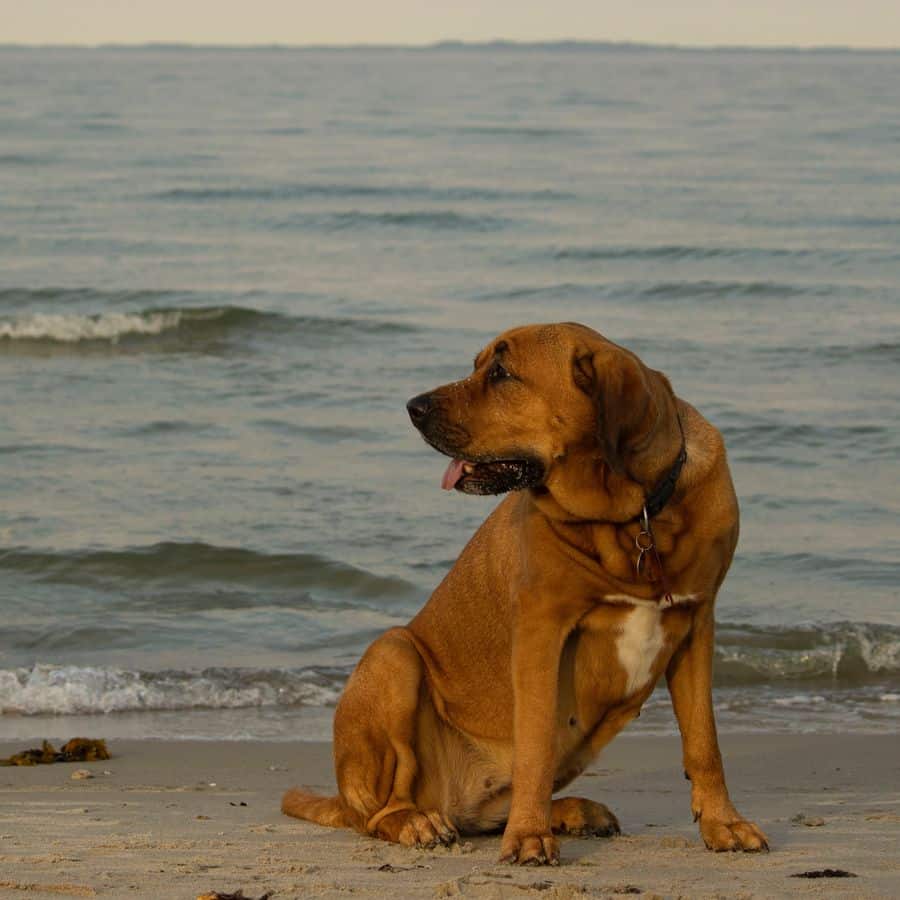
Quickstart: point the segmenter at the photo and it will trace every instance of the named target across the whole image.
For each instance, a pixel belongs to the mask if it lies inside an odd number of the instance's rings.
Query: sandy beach
[[[676,738],[624,736],[568,791],[607,802],[620,818],[624,835],[610,839],[562,839],[562,864],[557,868],[519,868],[497,865],[498,837],[466,838],[459,847],[430,851],[407,850],[346,831],[329,830],[285,818],[278,812],[282,789],[297,782],[325,791],[334,789],[329,744],[315,743],[112,741],[111,761],[0,769],[0,897],[82,897],[191,898],[208,891],[243,892],[249,897],[394,897],[569,898],[618,896],[771,898],[793,896],[883,898],[900,896],[900,760],[896,736],[726,735],[722,741],[732,793],[739,808],[767,831],[773,849],[766,855],[713,854],[705,850],[690,819],[688,789],[680,771],[680,744]],[[797,873],[837,868],[856,874],[856,878],[793,878]],[[0,756],[24,749],[20,744],[2,743]],[[77,769],[91,770],[92,779],[72,779]]]

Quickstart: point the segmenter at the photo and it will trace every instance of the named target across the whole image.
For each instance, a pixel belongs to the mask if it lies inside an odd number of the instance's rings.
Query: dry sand
[[[900,740],[896,736],[730,735],[722,740],[733,799],[770,835],[771,854],[712,854],[703,848],[689,814],[689,786],[683,779],[677,738],[621,736],[568,792],[603,800],[619,815],[625,835],[611,839],[563,839],[559,868],[519,868],[497,865],[498,837],[478,837],[450,850],[415,851],[285,818],[279,812],[280,795],[287,786],[298,782],[329,792],[333,787],[329,744],[306,743],[110,742],[114,758],[106,762],[0,769],[0,897],[44,898],[79,897],[193,898],[206,891],[243,891],[250,898],[272,891],[276,900],[296,897],[487,898],[674,897],[900,897]],[[857,878],[809,880],[789,877],[796,873],[827,868],[853,871]],[[0,757],[25,748],[20,744],[2,743]],[[75,769],[90,769],[94,778],[72,780]],[[818,825],[791,821],[799,814]]]

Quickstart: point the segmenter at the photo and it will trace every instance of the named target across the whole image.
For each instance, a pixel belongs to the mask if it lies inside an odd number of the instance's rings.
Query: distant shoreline
[[[507,40],[476,42],[446,40],[424,44],[284,44],[279,43],[259,44],[200,44],[185,42],[166,42],[74,44],[60,43],[45,44],[0,42],[0,51],[17,50],[70,50],[183,51],[187,50],[218,51],[346,52],[351,51],[402,52],[492,51],[501,52],[528,52],[543,51],[644,53],[661,51],[687,53],[735,52],[753,54],[765,53],[893,55],[900,53],[900,46],[864,47],[845,45],[768,45],[716,44],[704,45],[653,43],[622,41],[587,41],[567,40],[536,42],[522,42]]]

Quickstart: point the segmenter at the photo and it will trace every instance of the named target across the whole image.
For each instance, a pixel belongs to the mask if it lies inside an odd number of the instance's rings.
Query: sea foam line
[[[113,312],[94,315],[39,313],[12,320],[0,321],[0,338],[11,340],[52,341],[66,343],[76,343],[82,341],[107,341],[115,343],[125,335],[158,335],[164,331],[178,327],[182,319],[181,311],[165,311],[145,314]]]
[[[0,715],[79,714],[154,710],[231,709],[270,706],[328,706],[336,702],[345,673],[324,674],[314,670],[205,669],[200,671],[180,671],[142,672],[110,667],[86,667],[38,664],[30,668],[0,670]]]

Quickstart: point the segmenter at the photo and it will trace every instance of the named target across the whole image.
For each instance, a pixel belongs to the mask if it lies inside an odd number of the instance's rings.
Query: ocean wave
[[[588,283],[568,281],[543,285],[525,285],[477,294],[472,298],[479,301],[538,300],[551,300],[563,297],[625,298],[632,297],[651,301],[668,300],[691,300],[700,301],[724,298],[785,297],[832,294],[836,289],[834,285],[778,282],[770,281],[738,281],[698,280],[688,281],[644,283],[633,281]]]
[[[108,133],[129,133],[132,129],[120,122],[97,119],[82,122],[78,127],[81,131],[89,132]]]
[[[172,301],[190,296],[186,293],[154,290],[108,290],[89,287],[75,287],[50,286],[41,288],[9,287],[0,289],[0,308],[7,307],[16,310],[36,304],[53,304],[60,303],[68,306],[84,303],[100,304],[106,306],[158,304],[164,301]]]
[[[0,339],[32,341],[48,341],[64,343],[76,343],[82,341],[107,341],[116,344],[121,338],[133,335],[158,335],[164,331],[178,327],[182,318],[181,312],[168,312],[135,314],[111,312],[94,315],[85,315],[42,313],[32,314],[9,321],[0,321]]]
[[[85,586],[108,585],[113,582],[186,588],[190,586],[223,584],[234,590],[238,588],[284,588],[296,595],[308,590],[328,592],[345,599],[416,598],[420,593],[417,587],[400,578],[381,576],[339,561],[315,554],[266,554],[244,549],[213,546],[200,542],[163,542],[144,548],[101,551],[45,552],[14,549],[0,550],[0,571],[27,576],[37,582]]]
[[[877,363],[887,363],[893,365],[900,362],[900,342],[894,341],[878,341],[865,344],[855,345],[832,345],[821,348],[821,358],[826,362],[841,362],[845,360],[863,360],[869,365]]]
[[[26,166],[45,165],[52,162],[52,158],[47,155],[18,153],[7,153],[5,154],[0,154],[0,166]]]
[[[410,333],[418,329],[403,322],[373,319],[306,316],[292,316],[238,306],[226,305],[195,307],[161,307],[132,312],[111,311],[96,313],[41,312],[0,319],[0,347],[18,343],[24,349],[36,345],[115,347],[122,345],[129,349],[145,346],[154,339],[165,339],[159,346],[164,350],[205,350],[232,333],[261,332],[280,334],[304,335],[320,340],[331,338],[338,339],[346,335],[369,336]],[[64,302],[98,295],[79,291],[72,292],[50,290],[29,292],[29,299]],[[143,294],[121,293],[99,297],[104,302],[131,301]],[[0,308],[7,303],[17,291],[0,291]]]
[[[572,282],[561,282],[548,285],[530,286],[521,286],[479,293],[472,298],[478,301],[534,300],[553,299],[562,296],[570,297],[575,296],[594,295],[601,296],[609,293],[609,285],[602,285],[584,284]]]
[[[649,299],[687,299],[700,300],[733,297],[790,297],[795,296],[829,294],[834,293],[836,286],[828,284],[813,284],[750,280],[740,281],[702,279],[694,281],[661,282],[642,288],[638,291],[640,296]]]
[[[590,107],[614,110],[627,109],[638,109],[642,106],[640,102],[619,97],[595,94],[581,89],[574,89],[564,92],[557,101],[562,105],[581,107]]]
[[[61,552],[57,553],[14,549],[0,550],[0,572],[14,573],[36,582],[90,587],[115,583],[121,588],[130,585],[161,589],[148,601],[160,605],[162,588],[175,590],[180,608],[190,601],[185,595],[194,590],[197,605],[220,604],[228,599],[220,593],[208,589],[222,584],[232,593],[243,588],[252,596],[253,589],[284,589],[295,598],[307,591],[315,591],[347,602],[390,599],[409,600],[421,596],[418,587],[403,579],[379,575],[314,553],[259,553],[238,548],[213,546],[209,544],[165,542],[142,548]],[[196,589],[200,586],[208,588],[201,592]],[[256,602],[272,602],[264,598]]]
[[[348,666],[321,666],[301,668],[215,668],[154,671],[143,671],[101,666],[57,665],[42,663],[31,666],[0,670],[0,715],[76,714],[158,710],[235,709],[259,707],[333,706],[352,668]],[[862,689],[871,700],[891,706],[900,700],[900,627],[847,622],[821,627],[762,628],[743,625],[719,625],[715,663],[715,683],[727,699],[735,689],[766,690],[781,707],[802,707],[820,704],[837,690],[852,698]],[[739,702],[745,705],[750,694],[741,693]]]
[[[51,346],[119,347],[128,350],[153,344],[155,339],[163,339],[159,346],[163,350],[209,349],[210,343],[222,339],[230,332],[264,328],[276,329],[283,316],[235,306],[212,306],[188,308],[163,307],[132,312],[111,311],[96,313],[34,313],[0,320],[0,346],[19,345],[23,351],[32,346]]]
[[[769,451],[773,448],[786,449],[828,449],[831,454],[841,451],[867,456],[892,454],[897,452],[895,431],[886,425],[866,423],[844,425],[838,424],[784,423],[760,417],[745,417],[742,425],[721,425],[728,446],[735,452],[751,459],[755,451]]]
[[[271,433],[275,433],[288,437],[303,437],[330,446],[345,441],[361,441],[374,443],[383,438],[383,432],[373,428],[335,424],[327,425],[320,425],[304,422],[268,418],[255,420],[254,425]]]
[[[437,231],[456,230],[479,232],[501,230],[512,224],[512,220],[499,216],[462,213],[451,209],[412,209],[396,211],[372,211],[354,210],[335,212],[298,213],[287,218],[272,221],[269,226],[277,230],[288,229],[306,229],[338,231],[378,227],[424,229]]]
[[[782,364],[786,367],[796,367],[798,359],[832,365],[848,362],[863,361],[868,365],[887,364],[894,365],[900,361],[900,341],[877,340],[853,343],[817,344],[813,346],[798,345],[759,347],[753,349],[755,354],[766,359],[771,364]]]
[[[613,245],[563,246],[551,251],[552,259],[590,262],[595,261],[627,259],[646,260],[672,260],[693,259],[697,260],[724,259],[801,259],[810,258],[847,261],[852,251],[823,248],[793,248],[762,246],[672,244],[646,245],[629,245]]]
[[[900,452],[897,436],[890,428],[879,425],[864,424],[844,426],[818,426],[807,424],[792,425],[769,423],[756,428],[752,425],[721,426],[729,451],[735,461],[751,463],[775,463],[784,467],[816,465],[821,462],[842,460],[865,461],[894,460]]]
[[[900,563],[893,554],[876,556],[877,549],[873,547],[872,551],[847,556],[823,553],[798,552],[790,553],[768,551],[762,552],[745,551],[741,555],[741,564],[752,567],[761,572],[772,571],[799,573],[820,577],[825,576],[832,580],[843,582],[857,590],[862,586],[876,585],[889,589],[900,583]]]
[[[286,669],[210,668],[200,670],[136,671],[112,667],[86,667],[39,664],[32,667],[0,670],[0,715],[80,714],[162,710],[231,709],[266,707],[330,706],[336,702],[348,673],[344,670],[320,668]]]
[[[583,130],[567,127],[512,125],[470,125],[453,129],[460,133],[479,136],[505,138],[540,139],[566,139],[583,137],[588,133]]]
[[[321,183],[288,182],[272,184],[218,185],[204,187],[172,188],[151,195],[151,199],[189,203],[241,201],[293,201],[305,199],[361,199],[370,198],[445,201],[532,201],[573,200],[576,194],[550,189],[503,189],[478,185],[380,184],[343,182]]]
[[[875,682],[900,685],[900,627],[880,624],[841,622],[822,626],[767,628],[744,625],[718,624],[716,639],[715,680],[717,685],[728,686],[776,685],[791,682],[825,686],[852,686]]]
[[[836,220],[826,220],[825,224],[829,226],[836,224],[846,227],[854,227],[880,229],[883,228],[894,228],[900,226],[900,217],[896,217],[888,216],[884,217],[859,215],[860,216],[849,216],[837,218]]]

